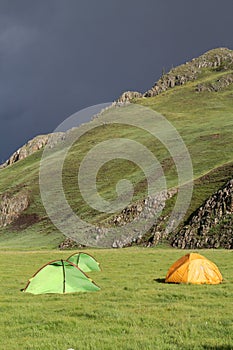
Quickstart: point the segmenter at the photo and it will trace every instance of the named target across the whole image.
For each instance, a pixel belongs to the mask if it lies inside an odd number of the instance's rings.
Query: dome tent
[[[203,284],[218,284],[222,282],[222,276],[217,266],[212,262],[201,255],[196,253],[191,253],[182,257],[173,264],[169,269],[166,276],[165,282],[172,283],[182,283]]]
[[[96,291],[100,289],[84,272],[80,270],[78,266],[69,261],[65,260],[55,260],[49,262],[45,265],[40,268],[29,280],[26,286],[22,291],[34,294],[59,293],[60,294],[77,292]]]
[[[69,261],[76,265],[84,272],[96,271],[100,271],[100,267],[98,262],[95,259],[95,258],[90,255],[86,253],[80,252],[73,254],[67,258],[67,261]]]

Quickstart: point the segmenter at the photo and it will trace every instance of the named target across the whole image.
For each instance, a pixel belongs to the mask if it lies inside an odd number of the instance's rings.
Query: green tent
[[[74,264],[72,262],[65,260],[55,260],[48,263],[39,269],[28,282],[26,286],[23,291],[34,294],[55,293],[70,293],[77,292],[96,291],[100,289],[89,277]]]
[[[78,266],[81,270],[85,272],[96,271],[100,271],[100,267],[98,262],[90,255],[86,253],[79,252],[71,255],[71,256],[67,258],[67,261],[69,261]]]

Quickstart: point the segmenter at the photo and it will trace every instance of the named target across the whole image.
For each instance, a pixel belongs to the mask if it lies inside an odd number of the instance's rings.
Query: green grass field
[[[50,260],[67,257],[72,252],[46,251],[35,252],[11,251],[1,251],[0,258],[1,274],[0,297],[1,322],[0,331],[1,338],[0,349],[9,350],[66,350],[70,348],[77,350],[98,350],[107,349],[111,350],[164,349],[223,349],[233,349],[233,273],[232,266],[233,252],[220,250],[205,250],[199,252],[217,264],[224,278],[224,282],[220,285],[170,285],[161,282],[171,264],[188,251],[170,249],[152,248],[148,249],[138,248],[128,248],[119,250],[87,250],[101,263],[102,271],[89,274],[101,288],[100,292],[59,295],[35,295],[19,292],[25,285],[28,279],[41,265]]]

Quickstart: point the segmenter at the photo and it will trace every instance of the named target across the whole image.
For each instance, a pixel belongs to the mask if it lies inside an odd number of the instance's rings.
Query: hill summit
[[[217,48],[209,51],[197,58],[195,58],[188,62],[177,67],[171,69],[168,73],[164,73],[160,79],[155,83],[153,87],[144,93],[143,94],[138,92],[130,91],[125,92],[119,97],[118,101],[121,102],[130,101],[135,98],[144,97],[152,97],[158,95],[167,90],[174,87],[186,84],[187,82],[197,80],[201,75],[204,69],[208,68],[223,72],[233,69],[233,51],[227,48]]]

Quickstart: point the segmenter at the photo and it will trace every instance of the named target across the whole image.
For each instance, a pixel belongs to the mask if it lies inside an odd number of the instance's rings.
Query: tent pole
[[[65,272],[64,261],[61,259],[63,271],[63,293],[65,293]]]

